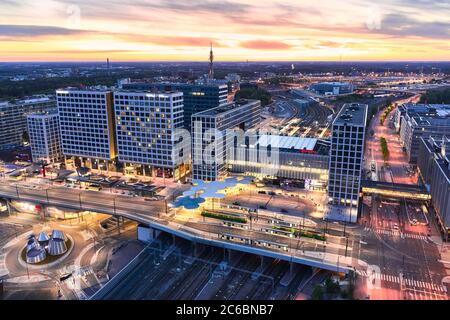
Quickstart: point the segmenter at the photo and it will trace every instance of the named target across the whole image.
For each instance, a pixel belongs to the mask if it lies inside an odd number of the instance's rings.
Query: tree
[[[324,296],[324,291],[322,285],[319,284],[315,286],[311,296],[312,300],[323,300]]]
[[[238,91],[235,96],[236,100],[243,99],[253,99],[260,100],[262,106],[265,106],[271,103],[271,96],[269,92],[263,89],[259,88],[245,88]]]
[[[326,292],[329,294],[335,294],[339,292],[340,291],[340,287],[339,284],[330,278],[328,278],[325,280],[325,284]]]
[[[444,89],[428,90],[425,94],[421,96],[420,103],[441,104],[446,104],[450,103],[450,88],[449,88]]]

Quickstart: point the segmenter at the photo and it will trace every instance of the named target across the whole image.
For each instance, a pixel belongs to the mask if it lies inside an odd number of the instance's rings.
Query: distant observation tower
[[[212,46],[212,42],[211,45],[209,59],[209,69],[208,78],[209,80],[213,80],[214,79],[214,75],[213,64],[214,58]]]

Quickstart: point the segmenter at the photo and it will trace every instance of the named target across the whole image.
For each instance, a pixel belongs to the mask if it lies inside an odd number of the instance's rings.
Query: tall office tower
[[[192,155],[193,179],[199,179],[207,181],[213,181],[222,178],[226,173],[226,166],[227,160],[230,156],[227,152],[232,149],[234,141],[234,129],[240,129],[245,131],[252,128],[261,121],[261,104],[259,100],[242,100],[228,104],[201,112],[192,115]]]
[[[0,102],[0,145],[9,144],[20,144],[22,141],[22,135],[27,129],[27,115],[32,113],[44,111],[56,108],[56,100],[51,96],[35,96],[26,99]]]
[[[364,150],[365,128],[368,105],[355,104],[345,104],[340,111],[334,121],[332,126],[331,149],[330,158],[328,191],[330,208],[328,214],[328,219],[352,222],[356,222],[358,214],[359,196]]]
[[[27,124],[31,147],[32,159],[34,163],[38,163],[42,162],[48,164],[57,162],[63,159],[60,135],[59,122],[57,110],[52,110],[44,112],[27,115]]]
[[[114,106],[113,108],[113,94],[110,90],[99,88],[94,88],[86,90],[81,90],[70,88],[56,91],[58,111],[60,120],[60,126],[62,146],[67,165],[73,165],[76,167],[86,167],[94,169],[109,171],[116,171],[115,163],[117,155],[115,139]]]
[[[208,78],[209,80],[213,80],[214,78],[214,70],[213,66],[214,58],[212,46],[212,42],[211,45],[209,59],[209,67]]]
[[[189,143],[185,151],[177,129],[183,129],[183,94],[179,92],[163,92],[125,91],[116,91],[114,95],[118,152],[118,158],[120,162],[125,164],[125,173],[130,173],[158,177],[172,178],[176,180],[183,178],[188,171],[190,148]]]
[[[184,107],[184,128],[191,130],[191,118],[192,114],[227,104],[227,100],[228,88],[226,84],[200,84],[178,83],[129,83],[122,85],[122,88],[128,90],[144,90],[149,91],[153,90],[162,91],[179,91],[183,93]]]

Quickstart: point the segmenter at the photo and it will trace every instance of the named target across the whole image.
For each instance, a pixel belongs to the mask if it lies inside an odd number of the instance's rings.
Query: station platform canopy
[[[297,137],[288,136],[270,135],[263,135],[259,138],[258,142],[261,147],[266,147],[270,145],[272,147],[282,149],[286,149],[305,150],[312,151],[315,149],[318,139],[313,138]]]
[[[240,177],[230,177],[223,180],[209,182],[197,179],[193,180],[193,187],[186,191],[179,197],[169,206],[176,208],[183,207],[186,209],[196,209],[200,207],[200,204],[206,201],[206,199],[223,199],[225,196],[225,191],[227,188],[231,188],[235,187],[239,185],[247,185],[251,183],[256,177],[250,176],[242,176]]]

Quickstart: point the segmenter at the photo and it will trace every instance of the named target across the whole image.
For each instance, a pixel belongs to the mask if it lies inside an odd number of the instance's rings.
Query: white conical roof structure
[[[38,241],[40,242],[44,242],[49,241],[50,238],[49,237],[43,230],[39,235],[38,237]]]
[[[53,256],[60,255],[66,252],[67,251],[67,247],[65,241],[61,239],[57,238],[54,238],[50,239],[48,247],[48,254]]]
[[[28,252],[33,249],[36,248],[40,249],[40,245],[36,239],[36,238],[32,237],[34,238],[31,238],[27,241],[26,252]]]
[[[59,230],[53,230],[51,238],[54,239],[60,239],[64,241],[65,240],[65,236],[63,231]]]
[[[44,261],[46,257],[46,253],[45,249],[36,247],[27,252],[26,257],[26,262],[32,264],[38,263]]]

